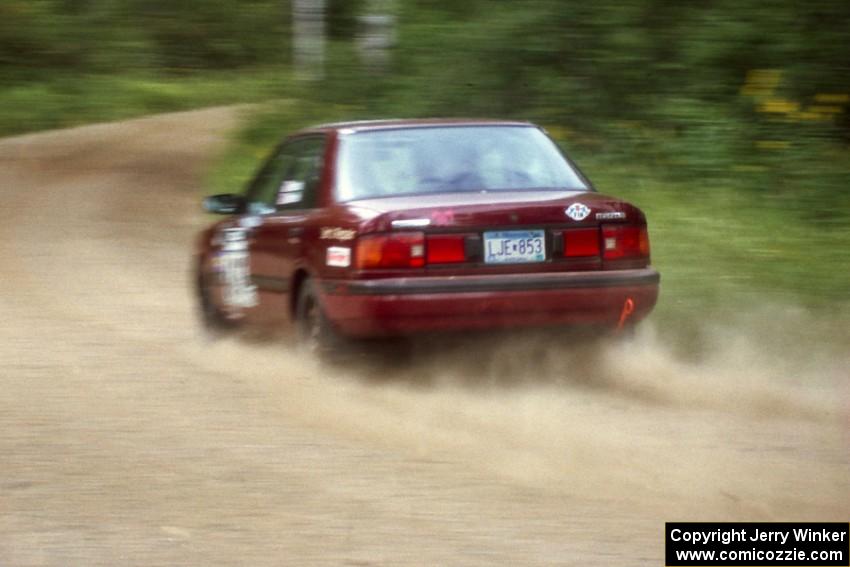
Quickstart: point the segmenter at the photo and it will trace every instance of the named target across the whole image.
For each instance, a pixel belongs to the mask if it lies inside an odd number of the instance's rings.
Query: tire
[[[329,360],[340,354],[344,342],[341,336],[336,332],[321,306],[314,284],[309,278],[302,283],[297,300],[295,314],[295,323],[299,348],[305,352],[324,360]]]
[[[205,336],[210,339],[215,339],[222,336],[234,327],[234,323],[227,319],[224,315],[214,304],[211,300],[209,286],[206,279],[203,274],[199,274],[197,278],[197,294],[199,317],[202,328]]]

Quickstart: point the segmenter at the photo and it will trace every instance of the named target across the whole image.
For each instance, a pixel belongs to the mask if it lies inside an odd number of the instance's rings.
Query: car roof
[[[304,129],[300,133],[323,131],[337,131],[344,130],[354,132],[372,130],[382,130],[442,126],[512,126],[537,127],[532,123],[524,121],[519,121],[492,119],[467,119],[445,118],[429,118],[427,119],[390,119],[351,121],[321,124]]]

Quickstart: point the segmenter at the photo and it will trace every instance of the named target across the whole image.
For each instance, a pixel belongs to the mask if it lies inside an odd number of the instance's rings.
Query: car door
[[[324,173],[325,137],[320,135],[298,137],[283,144],[278,151],[275,167],[270,168],[269,174],[256,186],[256,192],[248,202],[246,216],[250,231],[248,240],[251,279],[258,297],[257,306],[249,314],[253,319],[271,322],[288,318],[290,311],[289,294],[294,273],[303,261],[304,234],[310,219],[316,209],[319,190]]]

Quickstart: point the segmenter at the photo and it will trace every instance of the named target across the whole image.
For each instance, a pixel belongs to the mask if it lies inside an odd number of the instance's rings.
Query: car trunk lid
[[[606,247],[618,247],[623,241],[638,246],[639,234],[611,232],[610,227],[628,226],[645,227],[645,218],[640,210],[624,201],[593,192],[581,191],[526,191],[506,193],[489,192],[441,194],[374,199],[357,202],[358,206],[374,212],[362,228],[361,233],[397,234],[405,240],[420,234],[423,259],[421,267],[443,273],[494,272],[553,271],[602,269],[613,266],[632,267],[648,262],[648,243],[646,259],[619,258],[613,263],[606,262],[609,252]]]

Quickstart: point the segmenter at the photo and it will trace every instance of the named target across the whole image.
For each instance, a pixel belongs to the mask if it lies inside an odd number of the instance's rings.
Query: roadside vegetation
[[[282,2],[267,0],[227,1],[105,0],[5,0],[0,3],[0,136],[162,112],[222,104],[267,100],[285,94],[289,71],[289,10]]]
[[[267,101],[244,126],[209,177],[210,192],[237,190],[273,143],[296,127],[331,120],[405,116],[489,116],[528,119],[545,126],[591,177],[601,191],[628,198],[643,208],[649,216],[654,262],[663,274],[663,291],[656,318],[688,322],[758,304],[803,305],[826,317],[850,316],[850,21],[850,4],[836,0],[764,3],[754,0],[723,0],[709,4],[653,0],[582,2],[571,0],[537,0],[530,2],[399,0],[326,0],[327,48],[323,76],[297,80],[292,71],[292,4],[282,0],[185,0],[11,0],[0,5],[0,133],[7,134],[214,104]],[[362,15],[379,11],[394,17],[385,63],[366,62],[357,46]]]
[[[85,77],[57,77],[47,81],[22,84],[0,91],[0,115],[0,131],[4,135],[12,135],[41,130],[71,127],[88,123],[111,121],[150,114],[183,110],[209,106],[266,101],[278,97],[285,92],[289,74],[280,70],[264,69],[238,72],[229,71],[211,72],[178,79],[166,76],[142,73]]]

